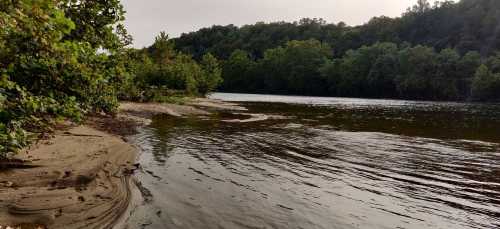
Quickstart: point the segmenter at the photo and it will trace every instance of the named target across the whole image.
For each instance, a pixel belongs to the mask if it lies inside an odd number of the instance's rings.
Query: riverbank
[[[209,110],[216,109],[245,110],[237,105],[206,99],[193,99],[185,105],[145,103],[121,103],[117,117],[89,117],[85,124],[79,126],[68,123],[58,128],[52,137],[40,141],[16,155],[16,159],[29,162],[29,168],[15,169],[0,172],[0,226],[11,225],[45,225],[50,228],[111,228],[121,217],[128,207],[132,196],[130,177],[140,165],[135,164],[137,153],[136,147],[128,143],[125,137],[134,133],[137,126],[150,124],[152,116],[163,114],[175,116],[200,115],[210,115]]]

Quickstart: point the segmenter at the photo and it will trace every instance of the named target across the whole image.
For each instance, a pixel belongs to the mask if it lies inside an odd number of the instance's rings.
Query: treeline
[[[174,95],[203,95],[216,87],[220,81],[220,68],[216,59],[210,55],[204,55],[200,64],[187,55],[175,51],[169,39],[163,33],[158,37],[154,46],[144,50],[137,50],[126,48],[133,41],[122,24],[125,12],[119,0],[96,1],[92,0],[1,0],[0,5],[0,159],[4,159],[9,154],[27,145],[29,140],[49,131],[54,124],[54,120],[67,119],[79,122],[89,113],[102,113],[113,114],[117,109],[119,99],[146,101],[163,101]]]
[[[223,61],[223,74],[224,82],[221,91],[285,94],[417,99],[434,100],[468,100],[495,101],[500,99],[498,95],[498,53],[500,46],[500,1],[492,0],[462,0],[458,2],[447,1],[439,2],[432,6],[425,0],[418,0],[417,4],[406,11],[402,16],[397,18],[379,17],[374,18],[364,25],[352,27],[344,23],[330,24],[321,19],[303,19],[297,22],[260,23],[238,27],[232,25],[224,26],[215,26],[186,34],[174,40],[177,49],[193,55],[195,59],[199,59],[207,53],[211,53]]]
[[[235,49],[245,50],[254,58],[261,58],[267,49],[285,45],[289,41],[314,39],[331,46],[334,57],[342,57],[348,50],[360,48],[365,45],[371,45],[377,42],[391,42],[399,44],[406,42],[416,45],[420,44],[434,48],[439,51],[446,48],[453,48],[458,50],[461,55],[469,51],[478,51],[483,56],[493,55],[500,47],[500,13],[500,0],[461,0],[457,2],[449,1],[440,1],[431,6],[427,0],[416,0],[417,4],[409,9],[398,18],[391,18],[383,16],[373,18],[365,24],[360,26],[349,26],[342,22],[334,24],[328,23],[322,19],[312,19],[306,18],[294,23],[285,22],[261,23],[239,27],[233,25],[221,26],[214,26],[194,32],[183,34],[175,40],[176,48],[186,53],[192,54],[197,59],[206,53],[211,53],[221,59],[227,59]]]
[[[224,82],[221,89],[230,92],[265,93],[307,95],[382,98],[399,98],[425,100],[478,100],[483,101],[500,100],[500,54],[483,60],[478,52],[472,51],[462,55],[455,49],[444,49],[439,52],[430,47],[422,46],[398,45],[394,43],[376,43],[370,46],[364,46],[358,49],[349,51],[341,58],[331,58],[330,47],[316,40],[290,41],[283,47],[266,50],[262,59],[253,60],[248,52],[241,50],[235,50],[224,64],[223,70]]]

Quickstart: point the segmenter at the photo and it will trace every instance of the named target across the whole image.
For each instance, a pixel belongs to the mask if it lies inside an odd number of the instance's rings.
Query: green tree
[[[156,38],[152,46],[139,50],[134,50],[127,53],[130,63],[128,66],[132,72],[131,76],[127,81],[126,86],[131,90],[121,93],[121,97],[131,99],[142,101],[156,101],[158,102],[169,101],[169,97],[173,97],[185,95],[191,96],[204,95],[209,92],[214,90],[222,83],[221,72],[221,68],[218,61],[213,55],[209,54],[204,55],[198,64],[190,55],[179,52],[174,49],[173,41],[168,36],[166,32],[161,32]]]
[[[271,49],[266,51],[263,59],[259,61],[259,67],[263,73],[266,85],[268,90],[273,93],[278,92],[290,94],[300,94],[321,95],[326,93],[325,82],[319,70],[327,61],[331,54],[331,50],[329,46],[316,40],[309,40],[305,41],[289,41],[284,48]]]
[[[395,43],[377,43],[371,46],[364,46],[356,50],[349,50],[344,57],[339,60],[338,71],[337,91],[339,96],[354,96],[359,97],[363,96],[378,97],[389,97],[395,94],[395,87],[393,82],[398,70],[397,54],[398,47]]]
[[[202,69],[201,78],[198,79],[198,90],[200,94],[204,95],[214,90],[221,84],[223,80],[221,76],[222,70],[217,59],[209,53],[203,56],[200,64]]]
[[[459,78],[471,78],[474,76],[475,72],[477,69],[481,64],[481,57],[479,53],[480,52],[473,51],[469,51],[461,58],[458,64],[458,70],[457,74]]]
[[[490,69],[491,71],[496,72],[500,72],[500,52],[499,52],[495,55],[491,56],[485,60],[486,64]]]
[[[77,1],[73,0],[57,0],[59,8],[63,10],[66,17],[75,23],[75,29],[68,34],[65,35],[65,40],[88,42],[93,48],[97,49],[101,48],[113,52],[127,45],[131,44],[132,39],[130,35],[128,35],[123,25],[125,12],[120,0],[107,0],[103,1],[87,0],[81,0]]]
[[[342,95],[344,91],[340,88],[341,82],[343,78],[341,67],[342,63],[342,59],[335,59],[333,60],[328,60],[319,70],[322,77],[326,82],[326,86],[327,94],[331,96],[342,96]]]
[[[202,70],[200,66],[188,55],[180,54],[175,57],[174,64],[169,65],[167,70],[170,82],[168,86],[170,85],[174,85],[174,89],[183,90],[189,95],[198,95],[198,84],[197,79],[201,78]]]
[[[472,83],[471,94],[473,100],[484,101],[498,101],[500,98],[500,74],[495,74],[491,72],[489,68],[485,65],[482,65],[478,68]]]
[[[163,31],[155,38],[155,42],[153,44],[149,49],[150,54],[152,58],[159,66],[161,69],[163,65],[164,66],[168,65],[175,56],[177,53],[174,49],[174,45],[173,43],[169,38],[167,34]]]
[[[415,99],[434,99],[435,95],[434,95],[431,83],[435,76],[435,71],[437,68],[437,56],[434,50],[431,48],[423,46],[415,46],[417,47],[408,48],[401,50],[399,56],[400,67],[401,71],[396,79],[397,87],[399,94],[402,98]]]
[[[245,51],[237,49],[232,53],[227,61],[223,62],[222,75],[223,79],[223,83],[221,87],[224,91],[249,92],[256,92],[255,84],[260,82],[258,80],[254,79],[255,75],[254,73],[256,69],[256,63],[250,59],[249,54]],[[259,88],[263,89],[263,86]]]

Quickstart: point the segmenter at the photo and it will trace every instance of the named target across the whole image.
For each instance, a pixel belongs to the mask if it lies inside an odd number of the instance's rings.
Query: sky
[[[177,37],[183,33],[192,32],[204,27],[233,24],[239,26],[256,22],[297,21],[302,18],[322,18],[331,23],[345,22],[349,25],[359,25],[367,22],[371,17],[383,15],[393,17],[399,16],[410,6],[414,5],[417,0],[121,0],[127,12],[126,26],[129,32],[134,38],[134,47],[141,48],[152,44],[156,35],[161,31],[165,31],[172,37]],[[432,4],[435,0],[429,0]]]

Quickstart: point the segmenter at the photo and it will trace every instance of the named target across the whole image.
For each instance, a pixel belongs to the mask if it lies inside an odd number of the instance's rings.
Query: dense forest
[[[303,19],[297,22],[260,23],[238,27],[233,25],[205,28],[195,32],[184,34],[174,40],[177,49],[190,54],[197,60],[209,52],[222,61],[224,82],[220,90],[228,92],[242,92],[283,94],[417,99],[428,100],[465,100],[496,101],[500,99],[500,46],[500,0],[481,0],[441,1],[432,6],[425,0],[418,0],[416,5],[410,8],[398,18],[376,17],[361,26],[348,26],[344,23],[330,24],[321,19]]]

